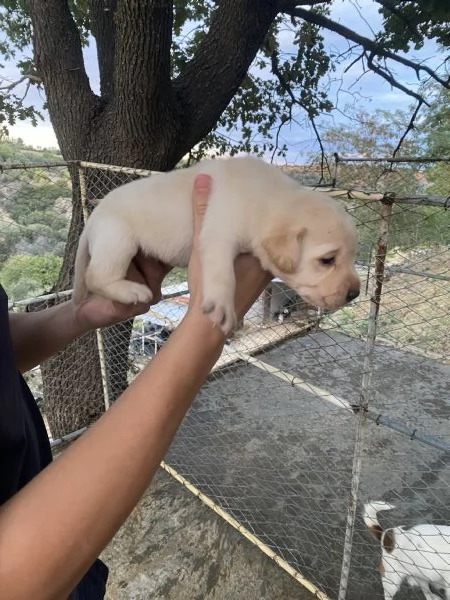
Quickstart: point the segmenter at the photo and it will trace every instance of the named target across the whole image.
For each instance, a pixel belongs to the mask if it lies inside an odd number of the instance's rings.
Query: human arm
[[[224,337],[220,329],[212,327],[210,320],[202,314],[198,257],[196,243],[189,270],[190,305],[186,316],[161,350],[108,411],[76,442],[59,458],[0,509],[0,598],[15,600],[38,598],[42,600],[66,600],[68,595],[129,514],[150,482],[188,409],[223,348]],[[237,285],[235,303],[238,319],[242,317],[269,281],[270,276],[262,270],[256,260],[244,255],[238,259],[235,266]]]
[[[70,300],[43,310],[31,312],[11,312],[9,318],[11,334],[17,366],[22,373],[41,363],[64,348],[75,339],[93,329],[120,322],[146,312],[150,306],[141,304],[128,306],[99,297],[91,296],[79,306],[75,307]],[[134,281],[145,282],[152,290],[154,295],[153,302],[158,302],[161,296],[161,284],[170,267],[152,259],[145,258],[142,254],[138,254],[135,258],[128,271],[127,278]]]

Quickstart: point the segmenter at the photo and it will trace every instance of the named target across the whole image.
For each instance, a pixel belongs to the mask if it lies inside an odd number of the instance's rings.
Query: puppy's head
[[[287,210],[288,214],[277,215],[277,221],[266,233],[261,243],[262,251],[261,262],[265,268],[281,279],[307,302],[319,308],[328,309],[340,307],[359,296],[360,282],[355,269],[356,230],[353,222],[340,203],[320,193],[301,190],[296,201],[279,204],[282,213]]]

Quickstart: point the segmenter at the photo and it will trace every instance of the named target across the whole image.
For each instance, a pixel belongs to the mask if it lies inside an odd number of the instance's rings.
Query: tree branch
[[[307,114],[320,148],[321,156],[321,163],[322,175],[324,170],[324,164],[328,164],[324,148],[317,126],[313,117],[309,115],[309,112],[307,108],[295,95],[291,87],[284,77],[279,68],[278,57],[276,52],[272,52],[271,57],[272,72],[277,78],[281,86],[291,99],[292,103],[301,107]]]
[[[411,130],[412,131],[414,128],[416,119],[424,101],[421,99],[419,99],[418,103],[412,115],[407,127],[405,131],[402,135],[393,153],[392,157],[395,158],[400,150],[405,139]],[[391,169],[393,164],[391,163]]]
[[[278,3],[278,10],[281,12],[287,12],[296,7],[301,6],[313,6],[321,4],[330,4],[332,0],[280,0]]]
[[[285,124],[292,121],[292,105],[290,105],[289,108],[289,116],[280,119],[280,122],[276,132],[275,142],[273,150],[271,157],[271,161],[272,163],[274,159],[276,154],[279,149],[279,137],[282,129]]]
[[[0,90],[5,91],[12,91],[16,87],[25,81],[29,83],[42,84],[42,79],[35,75],[29,73],[23,75],[17,80],[6,85],[0,86]]]
[[[375,41],[360,35],[340,24],[335,22],[323,15],[297,7],[284,10],[285,13],[302,19],[313,24],[323,27],[340,35],[348,40],[353,41],[372,53],[376,56],[390,59],[414,70],[418,77],[421,72],[427,73],[432,78],[443,86],[450,89],[450,81],[441,79],[432,69],[425,65],[416,63],[387,50]]]
[[[364,57],[365,53],[364,51],[356,57],[349,65],[348,64],[344,70],[344,73],[346,73],[358,62]]]
[[[83,135],[89,136],[92,113],[97,109],[97,99],[90,87],[84,64],[80,36],[70,11],[67,0],[27,0],[27,6],[33,25],[34,60],[38,74],[42,79],[54,129],[66,159],[79,159],[82,155]],[[80,132],[81,148],[76,147],[73,143],[72,136],[74,128]]]
[[[394,87],[401,90],[406,94],[414,98],[418,101],[422,101],[429,106],[429,103],[424,100],[421,95],[409,89],[405,86],[401,84],[388,72],[377,65],[374,64],[373,60],[375,56],[373,52],[368,55],[366,54],[367,59],[367,63],[370,70],[377,74],[384,79]]]
[[[89,7],[92,33],[95,38],[96,42],[100,79],[101,96],[103,100],[110,101],[114,95],[115,44],[116,34],[115,15],[117,7],[117,0],[89,0]]]
[[[128,133],[139,136],[136,138],[148,137],[148,131],[142,131],[142,114],[150,113],[154,122],[152,129],[156,133],[162,128],[174,105],[170,76],[170,52],[172,39],[173,5],[172,0],[142,0],[138,1],[118,0],[115,18],[116,30],[115,90],[116,90],[115,106],[120,120],[130,125],[131,129]]]
[[[210,28],[191,61],[185,67],[178,78],[174,82],[174,89],[180,105],[183,120],[182,143],[187,151],[208,133],[215,126],[220,115],[231,100],[241,84],[269,29],[279,10],[275,0],[220,0],[212,18]]]

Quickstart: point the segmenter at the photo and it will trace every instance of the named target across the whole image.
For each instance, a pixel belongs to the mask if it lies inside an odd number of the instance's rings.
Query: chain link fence
[[[364,504],[381,500],[392,503],[397,509],[378,515],[383,525],[450,524],[450,439],[448,435],[450,369],[448,316],[450,311],[450,213],[447,208],[450,191],[450,161],[336,159],[332,186],[324,185],[319,169],[289,168],[289,174],[309,186],[321,181],[321,188],[342,200],[357,222],[359,236],[358,265],[363,293],[353,305],[325,314],[310,307],[275,279],[247,315],[242,327],[229,339],[220,358],[184,422],[162,467],[261,549],[319,599],[383,599],[379,562],[382,550],[361,517]],[[18,170],[5,167],[0,174],[0,279],[10,295],[13,310],[35,310],[67,299],[70,288],[71,264],[82,224],[97,200],[115,186],[151,173],[97,164],[79,163]],[[80,433],[104,411],[168,339],[187,309],[188,293],[184,270],[177,269],[168,276],[163,300],[134,322],[87,335],[48,363],[26,375],[47,421],[53,445],[57,448]],[[43,265],[28,283],[20,283],[34,257],[57,256],[52,282],[42,280]],[[396,598],[421,598],[412,573],[408,584],[405,579]],[[386,575],[394,586],[405,569],[404,558],[395,563]],[[406,558],[412,569],[424,557],[418,545]],[[436,550],[426,555],[429,578],[438,564]],[[440,581],[450,577],[450,557],[441,551],[438,558],[448,565]],[[29,198],[46,209],[24,219],[32,209]],[[442,587],[429,588],[429,593],[442,598]],[[72,203],[69,170],[72,174],[74,198]],[[57,285],[58,294],[43,295]],[[41,230],[46,218],[51,229]]]

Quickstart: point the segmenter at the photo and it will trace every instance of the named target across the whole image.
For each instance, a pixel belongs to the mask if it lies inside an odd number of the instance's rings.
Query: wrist
[[[65,304],[66,311],[65,315],[67,327],[72,331],[74,339],[81,336],[96,328],[84,314],[82,309],[82,305],[75,306],[71,300]]]
[[[202,313],[200,308],[189,308],[181,324],[183,328],[190,331],[195,338],[194,339],[198,340],[214,349],[222,348],[224,345],[227,338],[220,327],[216,326],[211,322],[210,318]]]

